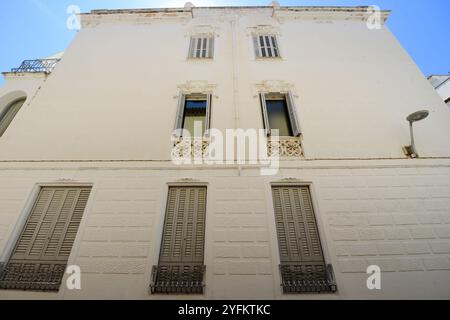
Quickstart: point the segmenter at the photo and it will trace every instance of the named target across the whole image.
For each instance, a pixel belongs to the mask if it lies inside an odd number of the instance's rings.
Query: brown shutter
[[[150,286],[152,293],[203,293],[205,268],[204,263],[205,224],[206,214],[206,187],[170,187],[167,203],[167,208],[160,254],[159,264],[153,267],[152,276],[152,282]]]
[[[90,187],[43,187],[41,190],[14,249],[0,283],[0,287],[28,289],[58,290],[62,278],[87,202],[91,189]]]
[[[281,262],[303,262],[324,261],[319,236],[308,187],[274,187],[272,190],[274,203],[277,232],[278,237]]]
[[[163,234],[160,257],[160,264],[171,263],[203,263],[203,255],[205,227],[206,203],[206,187],[171,187],[169,191],[166,216]]]
[[[276,227],[279,245],[280,259],[280,269],[282,281],[283,293],[320,292],[335,292],[337,289],[331,265],[326,265],[324,259],[310,194],[308,186],[281,186],[272,188]]]

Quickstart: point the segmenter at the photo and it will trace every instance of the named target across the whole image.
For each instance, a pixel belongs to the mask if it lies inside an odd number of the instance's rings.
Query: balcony
[[[152,294],[203,294],[205,284],[204,279],[206,267],[207,266],[195,264],[166,264],[162,265],[153,266],[152,273],[152,281],[150,288]]]
[[[56,65],[59,61],[59,59],[38,59],[34,60],[27,60],[23,61],[20,67],[11,69],[11,73],[43,73],[50,74],[53,70]]]
[[[312,263],[282,263],[280,266],[280,270],[282,281],[281,285],[284,293],[333,293],[337,291],[337,286],[334,277],[332,266],[331,264],[326,265],[320,262],[316,263],[310,262]]]
[[[268,157],[292,158],[296,158],[303,157],[304,155],[300,137],[268,137],[267,143]]]
[[[58,291],[62,281],[66,267],[66,263],[56,262],[28,261],[26,262],[12,262],[5,264],[0,264],[0,289],[40,291]]]

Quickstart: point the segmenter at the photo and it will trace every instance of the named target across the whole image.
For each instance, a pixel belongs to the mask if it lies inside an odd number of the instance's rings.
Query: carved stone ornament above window
[[[208,94],[213,93],[213,92],[217,86],[215,84],[211,84],[206,81],[202,80],[195,80],[191,81],[187,81],[185,84],[178,85],[179,90],[184,94],[194,94],[192,93]]]
[[[295,96],[297,97],[296,93],[295,95],[294,85],[290,83],[288,83],[282,80],[266,80],[261,82],[254,85],[254,96],[257,96],[261,93],[286,93],[290,91]]]
[[[258,26],[250,27],[246,30],[248,30],[247,35],[249,36],[268,35],[275,35],[279,36],[280,34],[280,30],[278,27],[270,25],[256,25]]]
[[[190,27],[188,31],[187,36],[192,37],[201,37],[199,36],[207,37],[220,36],[219,33],[219,27],[211,25],[195,25]]]

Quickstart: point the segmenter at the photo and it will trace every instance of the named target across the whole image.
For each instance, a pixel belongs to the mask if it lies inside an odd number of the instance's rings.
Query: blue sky
[[[64,50],[77,33],[66,28],[66,22],[69,16],[66,9],[71,5],[78,5],[83,13],[95,9],[163,7],[182,7],[187,0],[169,0],[165,1],[149,0],[19,0],[13,1],[1,0],[0,5],[0,71],[8,71],[14,67],[18,67],[22,60],[45,57]],[[389,27],[419,66],[425,76],[432,74],[444,74],[450,71],[450,20],[448,16],[450,9],[450,0],[279,0],[280,4],[284,6],[304,5],[331,6],[347,5],[351,6],[368,5],[377,5],[383,9],[392,10],[392,14],[388,22]],[[230,0],[226,1],[218,0],[189,0],[198,6],[264,5],[268,4],[271,0]],[[0,86],[4,80],[0,79]]]

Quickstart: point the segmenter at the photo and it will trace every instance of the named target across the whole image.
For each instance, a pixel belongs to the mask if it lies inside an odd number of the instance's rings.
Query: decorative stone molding
[[[90,13],[80,14],[81,26],[84,28],[92,28],[104,23],[120,23],[143,24],[150,24],[156,21],[170,21],[168,22],[178,21],[185,23],[192,19],[192,13],[191,9],[172,9],[174,10],[166,9],[154,9],[148,10],[144,9],[138,10],[95,10]]]
[[[188,31],[187,36],[191,37],[194,36],[205,36],[207,37],[220,36],[219,31],[219,27],[211,25],[195,25],[190,27]]]
[[[294,94],[295,94],[294,85],[290,83],[288,83],[282,80],[265,80],[260,83],[255,84],[254,86],[255,92],[255,96],[258,96],[259,93],[269,93],[271,92],[286,93],[290,91]]]
[[[258,25],[256,26],[247,28],[247,35],[249,36],[268,35],[266,34],[277,35],[277,36],[281,35],[280,29],[278,27],[271,25]]]
[[[201,159],[207,157],[208,155],[210,140],[205,138],[181,138],[175,142],[172,151],[172,159],[188,160],[191,159]]]
[[[179,90],[184,94],[191,94],[195,93],[206,94],[211,94],[215,90],[217,86],[215,84],[211,84],[204,80],[192,80],[180,85],[178,85]]]
[[[304,156],[300,138],[298,137],[277,137],[277,139],[271,139],[269,136],[267,143],[268,157],[302,157]]]
[[[280,22],[292,20],[302,20],[325,21],[329,22],[336,21],[354,20],[355,21],[367,21],[373,13],[373,9],[369,7],[282,7],[278,9],[274,9],[273,17]],[[389,18],[390,11],[382,10],[380,12],[381,23],[383,23]]]

